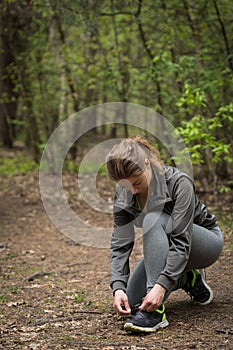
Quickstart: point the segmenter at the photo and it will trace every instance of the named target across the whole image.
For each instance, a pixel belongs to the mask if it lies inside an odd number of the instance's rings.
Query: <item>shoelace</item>
[[[135,315],[137,312],[138,310],[139,312],[139,308],[141,304],[137,304],[131,308],[131,315]]]
[[[138,311],[142,311],[142,310],[139,309],[139,308],[141,304],[137,304],[131,308],[131,315],[135,315]],[[160,311],[162,312],[166,311],[165,310],[163,303],[158,309],[159,310],[162,306],[163,310]],[[143,311],[143,312],[147,313],[145,312],[147,311]]]

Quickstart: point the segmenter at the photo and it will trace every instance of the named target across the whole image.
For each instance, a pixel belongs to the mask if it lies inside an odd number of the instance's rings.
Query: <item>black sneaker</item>
[[[208,285],[205,280],[205,275],[204,270],[192,270],[188,272],[187,273],[188,277],[188,281],[186,286],[184,289],[190,296],[192,300],[195,304],[204,305],[208,305],[213,299],[213,293],[211,289]]]
[[[156,332],[158,329],[163,328],[169,325],[169,324],[166,318],[165,310],[165,306],[162,304],[159,309],[158,309],[153,312],[148,312],[140,310],[137,308],[135,308],[131,311],[132,315],[131,319],[126,322],[124,326],[125,331],[138,332]]]

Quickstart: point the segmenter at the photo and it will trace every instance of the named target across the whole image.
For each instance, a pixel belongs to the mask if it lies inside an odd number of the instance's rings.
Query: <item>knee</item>
[[[143,223],[143,232],[146,233],[150,231],[156,227],[157,228],[159,227],[165,230],[167,222],[168,222],[169,218],[169,217],[167,214],[159,212],[149,212],[145,217]]]

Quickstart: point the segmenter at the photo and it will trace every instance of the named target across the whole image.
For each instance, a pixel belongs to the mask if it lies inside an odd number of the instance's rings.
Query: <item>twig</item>
[[[72,321],[81,320],[87,317],[84,315],[80,315],[78,316],[74,316],[62,317],[54,319],[43,319],[33,324],[33,326],[38,326],[43,325],[47,323],[52,323],[61,322]],[[98,311],[77,311],[75,312],[79,313],[98,315],[103,313],[99,311]]]
[[[75,263],[67,265],[68,267],[72,267],[78,265],[86,265],[90,263],[88,262],[84,262],[82,263],[78,262],[76,263]]]
[[[57,274],[68,274],[80,272],[80,268],[79,270],[63,270],[56,272],[42,272],[44,271],[37,272],[25,278],[25,280],[27,280],[29,282],[33,281],[34,279],[46,276]]]
[[[39,326],[43,325],[47,323],[54,323],[59,322],[72,321],[81,320],[86,317],[84,316],[73,316],[75,317],[69,316],[71,317],[65,317],[53,319],[44,319],[43,321],[43,319],[33,324],[33,326]]]
[[[104,341],[100,341],[96,342],[84,340],[85,341],[69,340],[69,345],[76,345],[95,346],[103,346],[107,347],[110,346],[118,349],[121,345],[122,346],[124,347],[128,345],[129,348],[131,348],[131,343],[123,342]],[[157,345],[157,348],[160,349],[170,349],[170,348],[164,345],[160,345],[162,344],[159,342],[154,341],[153,344],[153,345]],[[141,346],[144,348],[151,348],[151,343],[149,344],[142,343],[144,344],[137,343],[137,346]],[[60,341],[60,343],[64,343],[64,341]],[[97,348],[92,348],[95,349]]]
[[[44,272],[40,271],[42,272],[37,272],[27,277],[26,280],[29,282],[33,281],[36,277],[37,278],[50,275],[54,273],[50,272]]]
[[[215,332],[217,333],[221,333],[226,335],[233,334],[233,330],[231,329],[216,329]]]

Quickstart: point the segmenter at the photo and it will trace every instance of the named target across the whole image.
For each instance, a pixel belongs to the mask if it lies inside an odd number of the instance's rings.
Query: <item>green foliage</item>
[[[86,2],[76,1],[50,2],[33,0],[19,2],[13,1],[14,9],[10,10],[7,6],[0,5],[0,9],[7,20],[4,33],[12,58],[5,70],[14,94],[9,93],[7,84],[1,92],[1,105],[17,103],[17,114],[13,121],[6,116],[12,138],[24,141],[27,148],[32,150],[34,159],[40,161],[40,155],[49,137],[58,124],[74,112],[95,104],[114,101],[126,101],[150,107],[161,113],[177,127],[191,154],[194,164],[201,164],[208,172],[215,171],[217,163],[224,162],[226,167],[230,164],[230,155],[232,151],[233,115],[232,98],[233,92],[232,77],[233,71],[232,44],[230,40],[233,28],[231,17],[233,3],[225,0],[217,1],[218,12],[213,2],[181,2],[177,0],[157,2],[98,1]],[[66,160],[64,170],[77,172],[79,167]],[[4,76],[3,85],[7,81]],[[16,9],[18,16],[14,17]]]
[[[216,170],[219,163],[221,167],[222,161],[229,165],[233,162],[232,155],[232,143],[226,143],[226,140],[223,136],[224,128],[227,122],[230,128],[232,126],[232,103],[226,106],[220,107],[218,111],[211,117],[207,117],[207,103],[204,91],[194,88],[186,82],[183,95],[177,103],[177,105],[183,114],[194,115],[188,120],[182,120],[180,126],[176,128],[176,132],[181,136],[186,145],[192,161],[193,165],[207,165],[210,179],[216,176]],[[231,187],[222,185],[218,189],[222,192],[229,192]],[[173,160],[181,162],[183,154],[180,154]],[[185,118],[183,115],[181,119]],[[196,111],[199,114],[195,114]]]
[[[211,151],[208,154],[213,162],[214,163],[224,160],[230,163],[233,161],[231,153],[230,144],[225,144],[223,140],[218,138],[215,132],[217,128],[222,128],[223,126],[220,120],[217,116],[212,119],[207,119],[203,116],[199,115],[195,115],[191,120],[187,121],[182,121],[182,126],[178,127],[177,130],[180,135],[187,146],[189,153],[190,153],[193,164],[203,164],[205,161],[205,151]]]
[[[220,193],[227,193],[231,192],[231,189],[230,184],[232,187],[233,183],[232,181],[230,181],[228,182],[229,186],[221,185],[219,189]]]
[[[105,177],[107,177],[107,169],[106,164],[104,164],[99,168],[99,172],[100,176]]]
[[[80,293],[75,295],[74,297],[74,301],[78,303],[81,303],[85,301],[86,299],[86,295],[85,291],[83,291]]]
[[[14,286],[10,286],[9,289],[10,293],[15,294],[17,294],[18,290],[18,287]]]
[[[233,123],[233,103],[231,103],[228,105],[220,107],[216,114],[216,116],[220,119],[224,121],[230,121],[228,122]]]
[[[204,91],[203,91],[199,88],[194,88],[187,82],[185,82],[184,86],[184,90],[183,94],[180,98],[176,105],[179,107],[186,107],[182,110],[187,111],[187,109],[189,113],[191,113],[196,110],[197,107],[199,109],[205,107],[205,103],[206,104]]]
[[[67,159],[64,163],[63,170],[66,171],[73,173],[78,174],[79,166],[75,164],[75,162],[68,160]]]
[[[63,170],[73,172],[77,174],[77,173],[86,174],[94,174],[98,173],[101,177],[105,177],[107,176],[107,172],[106,165],[104,164],[99,163],[98,160],[94,161],[93,160],[85,161],[85,163],[82,163],[81,168],[72,161],[66,160],[64,164]]]
[[[2,303],[6,303],[7,301],[7,297],[4,295],[0,295],[0,302]]]
[[[13,158],[3,157],[0,160],[0,175],[6,175],[22,173],[26,173],[31,171],[38,170],[38,164],[31,159],[30,157],[24,156],[20,154],[21,155],[17,155]]]

